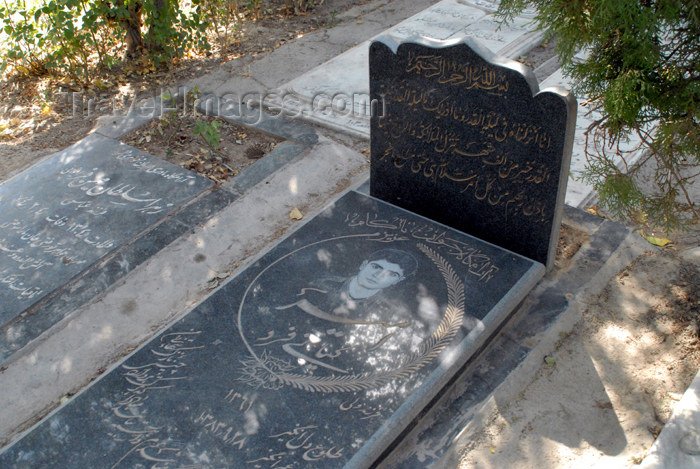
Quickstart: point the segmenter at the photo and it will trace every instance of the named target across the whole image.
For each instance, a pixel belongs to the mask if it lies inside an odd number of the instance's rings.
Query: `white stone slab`
[[[448,39],[460,33],[488,14],[479,9],[466,6],[455,0],[445,0],[428,9],[421,12],[391,28],[388,33],[398,38],[403,39],[413,36],[423,36],[438,39]]]
[[[667,468],[680,469],[691,469],[700,467],[700,375],[698,373],[681,400],[676,406],[670,419],[666,424],[644,460],[638,468],[642,469],[663,469]]]
[[[458,0],[461,4],[474,6],[485,10],[491,13],[496,12],[500,3],[500,0]],[[535,16],[537,12],[534,8],[525,8],[521,14],[522,17],[526,17],[531,18]]]
[[[511,44],[517,42],[529,32],[534,31],[534,25],[529,19],[521,17],[516,18],[511,22],[507,24],[500,22],[494,15],[489,15],[462,31],[463,35],[473,39],[493,52],[503,56],[502,50]],[[531,47],[537,44],[530,44]],[[512,56],[508,58],[516,58]]]
[[[587,197],[593,191],[592,187],[579,180],[586,163],[585,153],[586,141],[584,133],[593,120],[581,103],[586,100],[577,96],[578,102],[578,109],[572,154],[570,166],[570,178],[568,182],[566,200],[566,204],[577,207],[582,204]],[[560,68],[552,75],[541,83],[541,89],[554,86],[566,87],[570,87],[570,84],[564,76]]]

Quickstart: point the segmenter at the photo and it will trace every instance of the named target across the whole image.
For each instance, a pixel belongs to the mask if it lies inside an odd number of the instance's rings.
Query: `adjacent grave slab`
[[[99,261],[87,271],[80,273],[68,288],[63,288],[31,309],[31,314],[23,313],[21,318],[7,327],[7,333],[0,338],[0,362],[6,361],[10,357],[61,320],[103,293],[125,276],[179,237],[208,220],[211,216],[231,203],[239,196],[235,193],[224,190],[216,190],[207,192],[133,240],[114,253]]]
[[[40,315],[35,306],[58,291],[101,259],[113,252],[213,185],[211,181],[109,138],[98,135],[93,135],[0,185],[0,329],[3,341],[13,342],[25,334],[25,322],[34,315]]]
[[[516,62],[497,57],[469,40],[435,41],[422,38],[399,43],[388,35],[373,42],[370,51],[370,99],[382,105],[372,117],[371,140],[371,195],[551,266],[556,248],[566,187],[576,114],[576,101],[570,93],[562,89],[539,90],[531,70]]]
[[[292,467],[368,467],[509,315],[544,272],[542,265],[357,192],[350,192],[287,238],[189,313],[0,454],[0,465],[24,467],[136,467],[156,464],[160,467],[245,468]]]
[[[666,423],[643,461],[640,465],[640,469],[661,469],[665,468],[682,469],[692,469],[700,466],[700,372],[695,377],[679,402],[675,405],[671,417]]]

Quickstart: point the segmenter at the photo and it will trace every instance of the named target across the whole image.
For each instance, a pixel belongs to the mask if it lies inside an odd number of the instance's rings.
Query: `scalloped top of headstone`
[[[553,264],[566,190],[576,114],[576,101],[570,92],[556,88],[539,91],[534,73],[521,64],[495,55],[467,39],[443,41],[415,37],[400,43],[390,36],[382,36],[370,45],[370,95],[374,105],[371,120],[371,195],[545,264],[549,269]]]

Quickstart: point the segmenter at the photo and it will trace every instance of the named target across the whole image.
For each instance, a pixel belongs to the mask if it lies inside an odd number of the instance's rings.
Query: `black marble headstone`
[[[108,138],[94,135],[57,154],[0,185],[0,328],[4,336],[21,332],[8,330],[19,315],[87,269],[100,259],[112,252],[212,185],[210,181],[186,170]]]
[[[1,467],[222,468],[353,468],[369,466],[495,330],[543,274],[543,265],[372,198],[352,191],[287,238],[190,312],[0,454]]]
[[[384,36],[370,45],[370,95],[374,104],[371,121],[371,195],[551,266],[557,241],[569,167],[577,103],[570,93],[555,89],[539,92],[534,74],[517,62],[494,57],[468,40],[438,41],[421,38],[398,44],[391,36]]]

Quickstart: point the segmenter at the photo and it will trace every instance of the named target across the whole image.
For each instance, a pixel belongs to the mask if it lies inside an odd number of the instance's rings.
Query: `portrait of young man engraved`
[[[353,237],[346,240],[329,240],[298,249],[293,256],[283,257],[263,271],[250,286],[239,309],[242,336],[254,359],[245,361],[242,368],[243,379],[253,386],[279,388],[285,385],[316,391],[341,391],[372,388],[398,376],[406,376],[419,369],[433,357],[462,323],[463,307],[463,282],[444,276],[451,269],[449,262],[433,250],[418,242],[382,242],[371,238]],[[250,317],[256,317],[256,333],[250,333],[253,323]],[[269,331],[262,327],[261,320],[270,322]],[[461,292],[455,295],[448,295],[448,291]]]
[[[378,366],[381,355],[371,353],[381,349],[391,339],[413,342],[414,336],[406,329],[424,328],[424,324],[411,320],[409,308],[398,299],[390,297],[386,290],[414,274],[418,262],[410,253],[394,249],[381,249],[362,262],[357,273],[350,277],[328,277],[319,279],[297,294],[301,299],[289,305],[279,306],[274,309],[281,311],[295,307],[314,317],[334,324],[353,326],[349,335],[334,328],[328,333],[309,334],[306,341],[298,345],[304,351],[293,348],[295,344],[285,343],[283,350],[297,359],[297,363],[313,369],[320,367],[340,373],[349,373],[344,369],[331,364],[345,352],[356,354],[369,353],[365,362],[371,366]],[[342,343],[334,346],[329,339],[340,338]],[[322,340],[326,334],[328,340]]]

